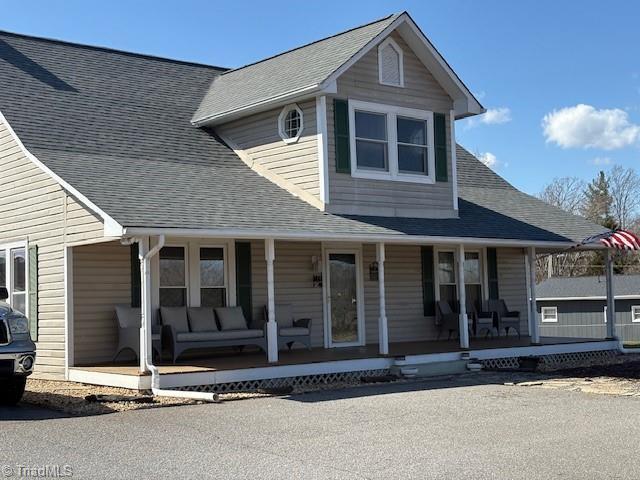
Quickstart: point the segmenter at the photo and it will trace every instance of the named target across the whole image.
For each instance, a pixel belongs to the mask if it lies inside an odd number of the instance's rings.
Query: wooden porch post
[[[614,290],[614,286],[613,263],[611,253],[608,248],[606,251],[606,265],[605,263],[606,275],[607,312],[606,316],[607,324],[607,339],[616,339],[616,327],[615,323],[616,315]]]
[[[540,339],[538,317],[537,311],[536,288],[536,252],[535,247],[529,247],[528,251],[529,271],[529,285],[530,289],[529,310],[531,343],[536,344],[540,344]]]
[[[376,248],[378,268],[379,300],[379,320],[378,324],[379,334],[379,353],[386,356],[389,352],[388,337],[388,327],[386,313],[385,284],[385,271],[384,267],[385,259],[385,243],[377,243]]]
[[[151,276],[149,270],[149,260],[145,261],[144,258],[150,250],[150,237],[142,237],[139,242],[140,276],[141,274],[141,313],[140,338],[139,361],[139,367],[141,374],[148,371],[146,362],[148,357],[148,354],[151,350],[151,335],[147,335],[147,328],[150,328],[150,315],[152,311],[151,302]]]
[[[268,362],[273,363],[278,362],[278,332],[275,314],[275,297],[274,274],[275,246],[273,237],[265,239],[265,257],[267,265],[267,285],[268,307],[267,332],[268,352]]]
[[[463,349],[469,349],[469,329],[468,318],[466,308],[466,302],[465,279],[464,270],[465,252],[464,245],[460,244],[458,248],[458,278],[459,316],[459,331],[460,347]]]

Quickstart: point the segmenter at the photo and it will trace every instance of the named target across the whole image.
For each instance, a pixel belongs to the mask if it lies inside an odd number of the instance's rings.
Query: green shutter
[[[444,182],[448,181],[447,160],[447,148],[446,125],[446,118],[444,114],[438,113],[434,113],[434,134],[436,181],[440,182]]]
[[[38,258],[37,245],[28,246],[28,281],[29,309],[28,316],[29,318],[30,334],[33,341],[37,341],[38,335]]]
[[[139,247],[138,242],[131,244],[130,251],[131,279],[131,307],[137,308],[141,307],[141,274],[139,256]]]
[[[487,255],[488,287],[488,293],[490,299],[499,299],[498,280],[497,252],[496,248],[487,248]]]
[[[252,320],[252,280],[251,257],[251,244],[248,242],[236,242],[235,246],[236,258],[236,304],[241,307],[246,318],[250,323]]]
[[[423,307],[424,317],[435,316],[435,293],[434,270],[434,254],[433,247],[429,246],[422,246],[421,251],[422,279],[423,293]]]
[[[339,99],[334,99],[334,117],[335,155],[336,171],[339,173],[351,173],[350,156],[349,123],[348,105],[348,101]]]

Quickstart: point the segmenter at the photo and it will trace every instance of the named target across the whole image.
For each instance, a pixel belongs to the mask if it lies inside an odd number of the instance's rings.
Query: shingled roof
[[[333,215],[320,211],[255,173],[210,131],[193,127],[189,122],[210,82],[224,70],[218,68],[0,32],[0,109],[27,149],[43,164],[125,228],[197,229],[215,231],[231,229],[258,235],[276,232],[280,235],[356,236],[385,239],[410,236],[503,239],[548,242],[573,242],[601,230],[585,220],[560,211],[518,191],[463,149],[458,148],[458,168],[460,180],[460,219],[418,219]]]
[[[542,281],[536,288],[536,296],[538,300],[575,299],[606,299],[606,280],[604,276],[584,276],[582,277],[553,277]],[[614,275],[615,294],[616,298],[622,297],[633,297],[640,298],[640,275]]]

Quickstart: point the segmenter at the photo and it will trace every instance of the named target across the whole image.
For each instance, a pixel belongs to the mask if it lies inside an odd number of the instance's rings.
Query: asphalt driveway
[[[73,419],[50,411],[25,406],[0,410],[0,477],[15,478],[19,466],[56,468],[77,478],[114,479],[118,478],[331,479],[370,478],[374,479],[449,478],[561,479],[632,478],[640,477],[640,397],[616,397],[555,390],[497,385],[473,385],[457,378],[449,381],[381,385],[276,398],[263,398],[212,405],[199,405],[127,412]]]

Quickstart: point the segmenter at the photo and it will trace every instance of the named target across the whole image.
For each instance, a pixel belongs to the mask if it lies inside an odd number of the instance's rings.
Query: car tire
[[[25,390],[26,382],[26,377],[14,377],[6,379],[0,380],[0,405],[16,405],[21,399]]]

